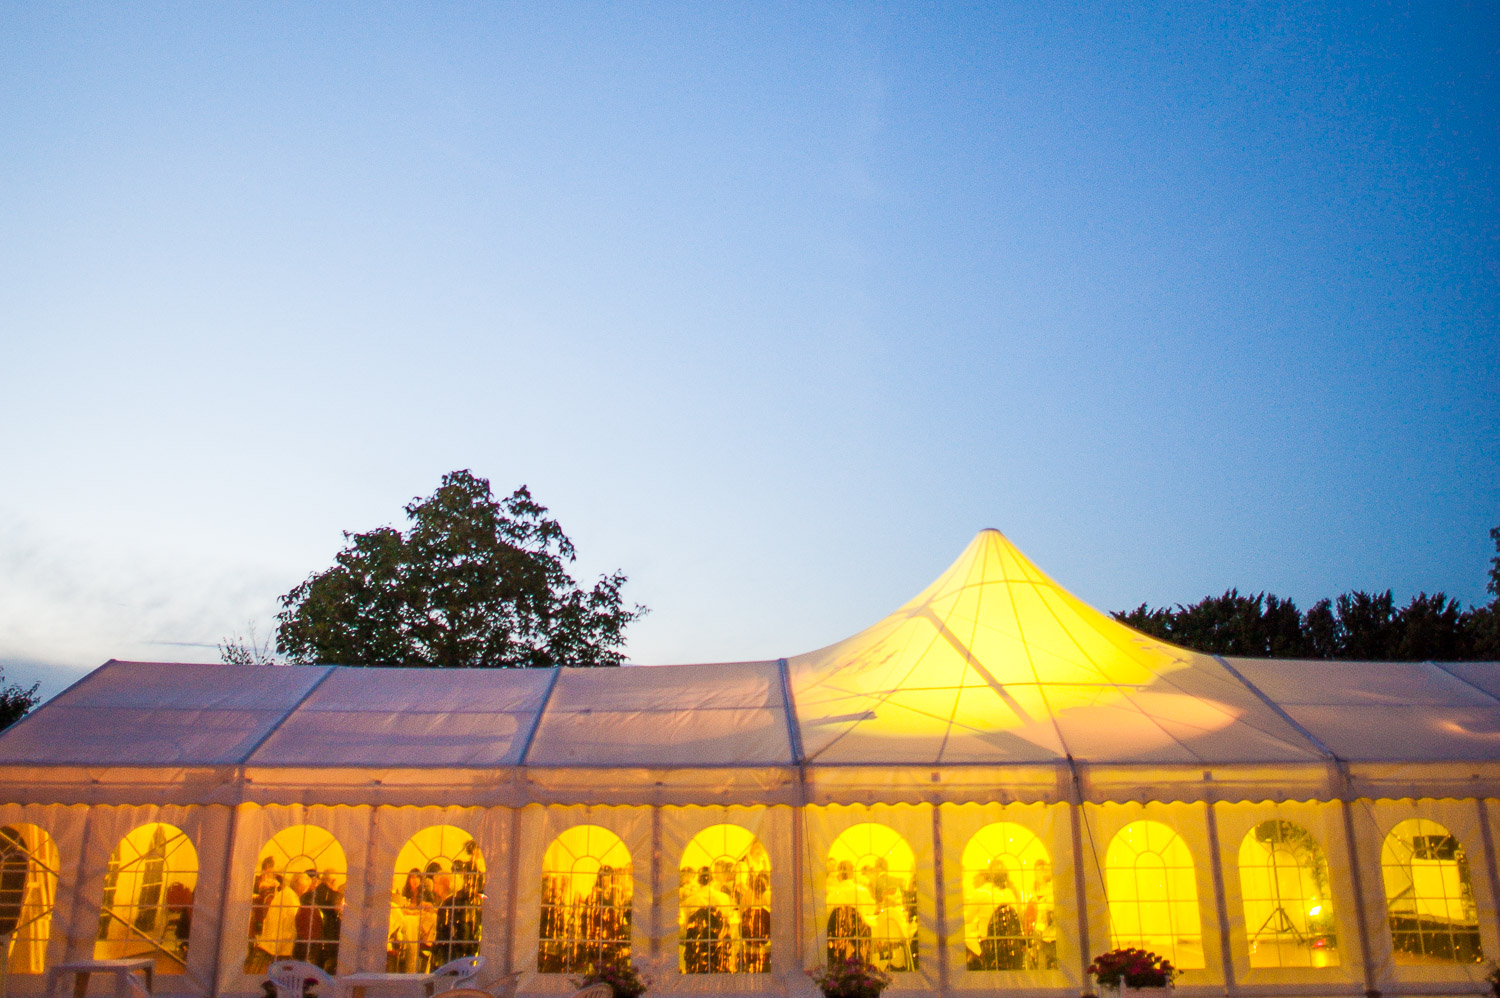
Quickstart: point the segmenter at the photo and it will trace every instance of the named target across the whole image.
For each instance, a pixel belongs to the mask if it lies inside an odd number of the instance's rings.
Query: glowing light
[[[1319,915],[1322,911],[1322,905],[1315,905],[1308,910],[1308,915],[1314,917]]]

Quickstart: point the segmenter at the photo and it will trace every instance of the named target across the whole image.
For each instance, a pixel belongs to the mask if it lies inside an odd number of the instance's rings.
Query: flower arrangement
[[[580,978],[571,979],[571,984],[578,989],[601,983],[611,986],[614,998],[638,998],[645,993],[652,983],[650,979],[642,975],[632,962],[625,960],[616,964],[601,964]]]
[[[1488,972],[1485,978],[1486,983],[1489,985],[1491,992],[1496,998],[1500,998],[1500,965],[1495,962],[1491,962],[1488,966]]]
[[[1115,988],[1128,987],[1137,989],[1151,987],[1166,987],[1182,972],[1175,968],[1169,960],[1149,951],[1137,948],[1118,948],[1095,956],[1087,971],[1103,987]]]
[[[882,991],[891,984],[892,978],[888,973],[856,957],[840,961],[830,961],[828,966],[810,969],[805,971],[827,998],[878,998]]]

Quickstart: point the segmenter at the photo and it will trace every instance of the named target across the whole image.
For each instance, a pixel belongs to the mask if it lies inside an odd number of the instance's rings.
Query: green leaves
[[[603,577],[589,590],[581,590],[565,569],[575,558],[574,546],[556,522],[523,486],[501,501],[494,498],[488,481],[462,469],[445,475],[435,494],[406,504],[407,532],[387,527],[345,537],[348,543],[331,568],[310,577],[281,598],[282,612],[278,615],[277,648],[292,661],[355,665],[482,667],[613,666],[622,663],[625,627],[648,611],[638,604],[627,609],[620,592],[628,578],[620,571]]]

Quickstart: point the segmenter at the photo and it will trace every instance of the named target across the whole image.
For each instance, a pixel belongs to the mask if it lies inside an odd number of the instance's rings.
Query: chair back
[[[583,988],[573,994],[570,998],[613,998],[613,988],[608,983],[600,982]]]
[[[319,985],[318,998],[335,998],[335,980],[321,968],[307,962],[292,960],[280,960],[272,963],[267,970],[267,978],[275,988],[279,998],[303,998],[304,988],[307,982],[312,981]]]
[[[485,958],[481,956],[468,956],[449,961],[433,971],[434,985],[434,993],[448,993],[460,986],[475,979],[485,965]]]
[[[477,988],[465,987],[467,988],[454,988],[442,993],[453,998],[496,998],[490,992]]]

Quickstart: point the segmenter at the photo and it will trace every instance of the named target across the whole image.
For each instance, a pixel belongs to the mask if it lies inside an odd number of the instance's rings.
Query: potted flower
[[[601,983],[610,985],[614,998],[638,998],[646,992],[651,983],[650,979],[643,976],[628,959],[617,963],[604,963],[591,970],[582,977],[571,980],[571,984],[578,989]]]
[[[1087,971],[1102,989],[1118,993],[1125,989],[1168,988],[1180,973],[1167,959],[1149,951],[1137,948],[1118,948],[1095,956]]]
[[[893,980],[888,973],[856,957],[852,957],[841,961],[832,961],[825,967],[811,969],[806,972],[827,998],[877,998]]]

